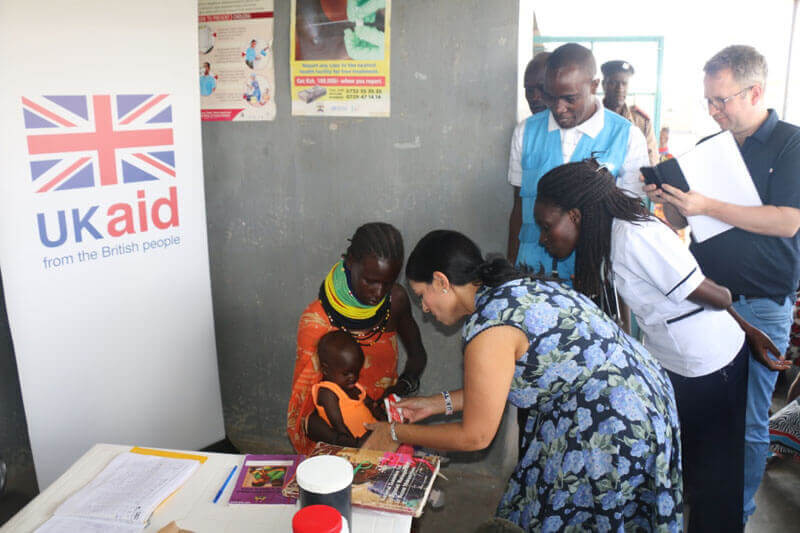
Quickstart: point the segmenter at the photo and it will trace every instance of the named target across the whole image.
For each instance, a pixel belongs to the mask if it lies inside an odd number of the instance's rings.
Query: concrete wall
[[[515,121],[518,2],[466,0],[394,1],[392,16],[391,69],[392,117],[383,119],[327,118],[291,118],[288,97],[289,1],[276,1],[275,40],[276,70],[278,118],[272,123],[207,123],[202,126],[212,284],[224,412],[228,437],[244,451],[289,450],[285,432],[285,415],[295,354],[296,321],[304,307],[314,299],[323,276],[347,246],[347,239],[362,222],[381,220],[398,226],[409,251],[420,237],[433,228],[455,228],[474,238],[486,253],[505,251],[511,191],[505,180],[509,142]],[[30,463],[24,418],[6,324],[0,323],[0,453]],[[462,364],[458,331],[440,329],[415,308],[430,361],[422,382],[423,394],[461,386]],[[479,467],[508,463],[513,438],[499,438],[490,453],[465,456]]]

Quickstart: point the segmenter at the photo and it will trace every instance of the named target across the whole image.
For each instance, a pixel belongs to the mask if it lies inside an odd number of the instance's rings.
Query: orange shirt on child
[[[325,334],[338,328],[331,325],[319,299],[308,306],[300,317],[297,335],[297,346],[296,359],[287,414],[287,433],[297,453],[306,455],[310,454],[316,443],[308,438],[305,427],[306,417],[315,410],[311,392],[312,386],[322,380],[316,349],[318,341]],[[397,332],[386,332],[373,344],[362,347],[365,359],[359,378],[370,397],[376,400],[380,399],[387,388],[395,384],[397,377],[396,369],[399,349]]]
[[[312,397],[318,413],[325,422],[331,425],[324,408],[318,404],[318,392],[320,388],[328,389],[336,395],[339,401],[339,405],[343,420],[349,431],[354,437],[359,438],[365,434],[367,430],[364,426],[365,423],[377,422],[375,418],[364,402],[366,395],[366,390],[359,384],[355,384],[359,391],[359,399],[352,399],[343,389],[333,382],[327,381],[322,381],[312,386]]]

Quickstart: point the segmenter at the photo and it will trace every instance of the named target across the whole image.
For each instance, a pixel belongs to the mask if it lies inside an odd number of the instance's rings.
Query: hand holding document
[[[678,184],[682,180],[687,184],[689,189],[704,196],[735,205],[748,206],[760,206],[762,203],[733,136],[729,131],[725,131],[701,143],[683,155],[650,168],[642,169],[646,183],[661,185],[660,181],[686,190]],[[694,238],[700,243],[734,227],[715,218],[703,215],[687,216]]]

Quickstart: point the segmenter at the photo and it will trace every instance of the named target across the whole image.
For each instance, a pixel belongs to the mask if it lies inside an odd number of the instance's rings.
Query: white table
[[[156,532],[174,520],[181,528],[201,533],[291,532],[291,518],[298,508],[294,505],[273,505],[227,504],[239,473],[238,468],[217,504],[212,503],[215,496],[233,466],[242,464],[244,455],[198,452],[186,452],[207,456],[208,460],[196,471],[185,485],[154,512],[144,532]],[[133,448],[125,445],[96,444],[43,492],[41,493],[0,529],[0,533],[27,533],[33,531],[50,518],[55,510],[65,499],[84,486],[106,466],[114,456]],[[353,508],[352,513],[353,524],[352,533],[409,533],[411,525],[411,517],[402,515]]]

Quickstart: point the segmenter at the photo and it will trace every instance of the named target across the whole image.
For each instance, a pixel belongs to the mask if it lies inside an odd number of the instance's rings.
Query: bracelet
[[[407,388],[403,395],[405,396],[415,393],[419,388],[420,382],[419,378],[412,375],[408,373],[404,373],[398,378],[397,383],[403,383]]]
[[[441,393],[444,399],[445,405],[445,415],[452,415],[454,412],[452,400],[449,391],[443,391]]]
[[[396,442],[399,442],[396,431],[396,422],[392,421],[389,426],[392,440]]]

